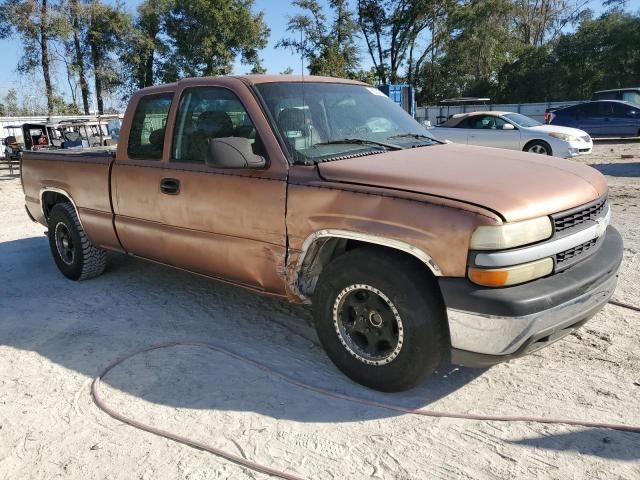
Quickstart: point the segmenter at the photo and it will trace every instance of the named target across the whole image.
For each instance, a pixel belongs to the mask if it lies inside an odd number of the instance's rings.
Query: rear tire
[[[525,145],[522,151],[533,153],[552,156],[552,150],[549,144],[543,141],[538,140],[534,140]]]
[[[438,367],[448,349],[448,335],[444,305],[435,280],[423,265],[406,255],[376,248],[362,247],[345,253],[333,261],[323,270],[314,293],[314,321],[320,341],[331,360],[342,372],[356,382],[376,390],[394,392],[406,390],[418,384]]]
[[[74,280],[85,280],[98,276],[103,272],[106,265],[106,251],[92,244],[81,225],[74,207],[71,203],[59,203],[52,208],[48,222],[48,234],[51,251],[54,259],[60,271],[68,278]]]

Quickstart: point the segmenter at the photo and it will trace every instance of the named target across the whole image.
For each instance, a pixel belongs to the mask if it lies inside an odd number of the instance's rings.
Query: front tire
[[[68,278],[72,280],[85,280],[98,276],[103,272],[106,265],[106,251],[96,246],[90,241],[81,225],[74,207],[71,203],[59,203],[52,208],[48,222],[48,234],[51,251],[54,259],[60,271]]]
[[[543,141],[536,140],[528,143],[524,148],[523,151],[531,153],[546,155],[552,156],[552,150],[549,144]]]
[[[314,321],[320,341],[331,360],[342,372],[356,382],[376,390],[394,392],[406,390],[418,384],[438,367],[448,347],[445,309],[436,282],[425,267],[409,256],[376,248],[362,247],[345,253],[325,267],[319,279],[314,295]]]

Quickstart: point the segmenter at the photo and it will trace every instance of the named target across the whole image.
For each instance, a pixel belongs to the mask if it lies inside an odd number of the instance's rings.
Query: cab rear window
[[[140,99],[136,108],[130,131],[128,146],[128,157],[132,159],[149,160],[159,160],[162,158],[163,148],[167,119],[173,96],[173,92],[159,94],[146,96]]]

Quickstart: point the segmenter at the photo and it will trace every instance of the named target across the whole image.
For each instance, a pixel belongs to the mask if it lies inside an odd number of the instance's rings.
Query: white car
[[[466,113],[454,115],[448,120],[442,124],[429,130],[432,135],[441,140],[448,140],[455,143],[460,143],[517,150],[566,158],[574,157],[591,153],[593,145],[591,137],[585,132],[578,129],[560,126],[543,124],[522,114],[507,112],[488,111]]]

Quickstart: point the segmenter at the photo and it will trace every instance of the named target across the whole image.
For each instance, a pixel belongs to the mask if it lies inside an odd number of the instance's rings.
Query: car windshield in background
[[[516,113],[510,113],[502,116],[518,126],[527,128],[528,127],[533,127],[542,125],[542,123],[524,115]]]
[[[275,121],[280,133],[287,143],[287,147],[295,160],[299,162],[324,160],[345,155],[352,155],[374,151],[385,151],[441,143],[431,137],[426,129],[380,91],[372,87],[358,85],[311,82],[261,83],[257,87]]]

